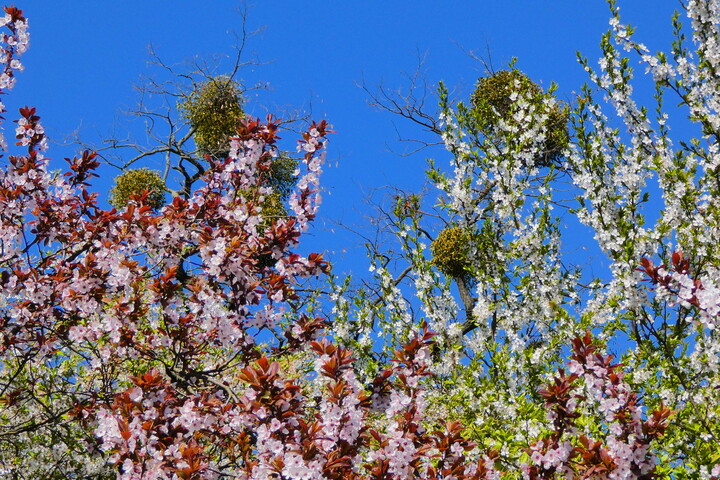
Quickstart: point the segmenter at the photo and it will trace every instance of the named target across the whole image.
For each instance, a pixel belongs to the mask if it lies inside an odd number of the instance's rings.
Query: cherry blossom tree
[[[426,329],[396,352],[394,359],[370,384],[361,384],[354,372],[351,352],[317,336],[327,322],[305,310],[299,292],[308,279],[328,272],[328,264],[319,254],[299,255],[294,249],[316,213],[320,200],[318,185],[329,126],[325,121],[311,124],[298,143],[303,160],[295,187],[289,194],[287,216],[266,218],[263,199],[274,192],[270,172],[277,157],[278,121],[243,120],[229,143],[229,156],[215,160],[192,195],[158,207],[147,189],[138,193],[120,210],[102,210],[89,187],[99,160],[89,150],[68,161],[67,174],[49,174],[45,135],[36,108],[25,107],[17,124],[15,144],[26,152],[8,156],[0,178],[0,194],[2,318],[0,344],[0,470],[4,478],[165,479],[236,478],[396,478],[425,477],[490,478],[494,471],[491,458],[478,455],[456,422],[429,427],[424,421],[424,387],[433,334]],[[4,87],[9,89],[27,43],[26,20],[17,8],[5,8]]]

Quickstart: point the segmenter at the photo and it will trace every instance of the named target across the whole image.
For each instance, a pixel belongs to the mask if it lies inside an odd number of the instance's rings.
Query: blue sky
[[[390,186],[417,191],[424,183],[425,156],[432,154],[440,165],[448,163],[441,149],[404,158],[390,150],[401,151],[407,146],[397,142],[397,132],[406,137],[422,136],[416,128],[387,113],[374,110],[368,105],[368,95],[356,85],[363,80],[371,88],[381,83],[390,89],[404,85],[404,72],[414,72],[420,56],[425,58],[424,73],[433,86],[441,79],[463,99],[484,69],[466,53],[471,50],[484,57],[490,53],[495,68],[501,68],[513,57],[518,57],[518,67],[546,88],[553,80],[559,85],[558,96],[568,101],[587,79],[575,58],[578,50],[594,62],[599,56],[599,37],[607,28],[608,6],[601,0],[570,0],[465,1],[447,2],[423,0],[419,1],[309,2],[287,1],[258,2],[248,6],[247,30],[261,30],[248,41],[247,55],[265,64],[243,70],[238,77],[247,85],[266,81],[270,88],[248,97],[247,111],[256,115],[292,109],[311,111],[313,119],[329,119],[337,132],[331,139],[328,168],[323,179],[326,190],[318,231],[310,241],[315,250],[328,250],[342,269],[364,269],[362,239],[332,226],[336,222],[358,228],[369,211],[363,199],[379,187]],[[56,161],[52,168],[62,168],[61,158],[73,155],[77,148],[66,141],[75,132],[87,143],[97,143],[114,132],[119,136],[142,137],[142,124],[132,123],[121,113],[136,104],[139,96],[134,88],[145,74],[162,80],[162,71],[149,65],[149,44],[168,65],[216,54],[231,54],[241,23],[237,1],[128,1],[124,2],[20,0],[15,5],[24,10],[30,22],[31,42],[17,86],[5,100],[10,109],[8,120],[15,118],[13,109],[26,104],[36,106],[53,144],[48,155]],[[646,1],[620,1],[624,20],[638,27],[638,37],[653,49],[667,49],[671,38],[670,14],[680,3],[668,0]],[[94,186],[104,200],[115,172],[105,168]],[[290,148],[293,134],[287,133],[285,146]]]

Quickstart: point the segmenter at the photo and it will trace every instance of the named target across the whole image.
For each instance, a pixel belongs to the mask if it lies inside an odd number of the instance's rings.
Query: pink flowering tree
[[[266,218],[263,207],[265,198],[273,193],[269,171],[277,155],[278,123],[244,119],[229,142],[230,154],[213,162],[196,191],[187,198],[176,197],[160,209],[148,204],[148,190],[138,192],[121,211],[101,209],[89,187],[98,163],[95,153],[87,152],[68,160],[67,174],[50,175],[44,132],[35,108],[21,108],[15,136],[20,155],[9,155],[0,175],[0,282],[2,306],[0,337],[0,471],[3,478],[85,479],[346,478],[494,478],[493,456],[477,449],[456,422],[426,422],[425,386],[434,335],[425,329],[399,349],[372,382],[359,381],[351,352],[317,337],[327,322],[304,311],[299,291],[308,279],[327,273],[329,266],[320,254],[299,255],[295,250],[319,206],[318,184],[328,129],[327,122],[313,123],[300,139],[298,150],[304,155],[296,186],[288,200],[288,216]],[[27,48],[26,21],[19,9],[6,8],[4,90],[12,86],[13,72],[21,67],[16,57]]]

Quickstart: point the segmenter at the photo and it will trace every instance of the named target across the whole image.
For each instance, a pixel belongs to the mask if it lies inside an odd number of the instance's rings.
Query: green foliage
[[[463,277],[467,272],[470,262],[468,258],[469,248],[471,241],[469,233],[461,228],[457,227],[448,227],[441,231],[437,238],[431,243],[432,262],[438,269],[447,275],[454,277]]]
[[[395,216],[401,219],[408,217],[415,218],[420,212],[420,205],[421,199],[419,195],[415,194],[410,194],[406,195],[398,195],[395,199],[395,206],[393,212]]]
[[[271,225],[275,220],[287,217],[287,210],[280,195],[274,192],[265,196],[262,204],[261,211],[263,222],[261,222],[260,227],[263,231]]]
[[[238,121],[244,114],[242,107],[241,87],[237,82],[225,76],[217,76],[196,88],[179,103],[178,108],[194,130],[194,139],[197,147],[200,152],[214,156],[221,155],[228,151],[228,138],[235,134]]]
[[[115,178],[115,186],[111,189],[110,194],[109,203],[119,210],[126,207],[131,197],[135,195],[141,195],[144,191],[148,191],[147,204],[155,210],[159,209],[165,202],[165,193],[167,189],[166,185],[159,172],[150,170],[146,168],[139,168],[124,172]]]
[[[496,128],[501,121],[510,125],[519,124],[513,117],[513,107],[520,99],[524,99],[530,103],[531,107],[541,111],[547,108],[544,104],[552,98],[552,94],[546,92],[526,75],[517,69],[499,71],[491,75],[479,78],[471,99],[473,118],[479,131],[487,137],[494,137]],[[535,159],[539,166],[548,166],[556,162],[568,145],[569,141],[568,125],[569,121],[569,108],[563,102],[555,101],[547,113],[548,117],[546,125],[547,130],[544,157]]]
[[[268,182],[273,189],[273,192],[278,195],[280,201],[285,201],[296,184],[297,180],[294,173],[298,166],[298,160],[292,157],[286,152],[281,152],[277,157],[273,159],[269,169]]]
[[[298,165],[298,160],[292,157],[286,152],[282,152],[273,158],[267,169],[262,173],[266,176],[265,183],[273,189],[273,192],[265,195],[261,208],[261,213],[264,219],[259,226],[262,231],[266,230],[275,220],[287,217],[288,213],[285,204],[285,202],[297,183],[297,179],[294,173]]]

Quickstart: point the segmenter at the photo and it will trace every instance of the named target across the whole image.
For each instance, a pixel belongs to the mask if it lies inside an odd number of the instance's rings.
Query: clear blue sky
[[[486,57],[489,50],[496,69],[518,56],[518,67],[546,88],[552,80],[559,84],[558,97],[568,99],[588,79],[575,60],[578,50],[594,61],[599,57],[599,36],[607,29],[608,7],[602,0],[442,1],[433,0],[304,2],[275,0],[249,5],[248,30],[264,29],[248,41],[247,53],[267,64],[239,73],[244,83],[269,82],[270,89],[248,99],[248,112],[260,115],[287,107],[311,108],[314,119],[326,118],[336,127],[328,155],[333,167],[327,169],[322,182],[327,190],[321,210],[323,220],[359,225],[368,210],[362,199],[375,188],[390,185],[414,190],[423,184],[424,154],[404,158],[388,150],[405,148],[397,142],[396,126],[405,136],[420,136],[415,128],[392,115],[369,108],[367,95],[357,85],[363,78],[370,87],[382,83],[391,89],[403,85],[403,72],[413,72],[421,55],[426,57],[425,72],[432,85],[439,80],[467,95],[483,68],[463,51],[472,50]],[[62,142],[76,130],[84,141],[95,142],[115,131],[118,136],[141,136],[141,125],[128,123],[121,112],[135,104],[141,75],[161,76],[162,72],[148,65],[150,43],[167,64],[215,54],[232,53],[233,33],[240,30],[239,2],[223,0],[198,1],[180,0],[72,1],[18,0],[16,4],[30,20],[31,42],[17,86],[6,99],[10,107],[35,105],[54,144],[47,155],[56,160],[54,168],[62,167],[62,158],[74,154],[75,148]],[[638,27],[638,37],[652,48],[668,49],[671,30],[669,17],[680,2],[668,0],[620,2],[625,21]],[[340,247],[351,250],[345,260],[362,253],[362,241],[351,235],[320,232],[311,240],[315,250],[337,251]],[[113,170],[105,170],[95,187],[103,200],[112,184]],[[436,153],[439,165],[448,163],[440,151]],[[349,265],[365,270],[363,261]],[[7,121],[16,117],[10,110]]]

